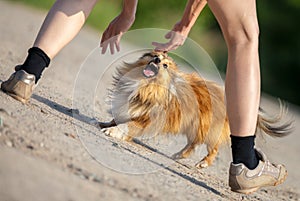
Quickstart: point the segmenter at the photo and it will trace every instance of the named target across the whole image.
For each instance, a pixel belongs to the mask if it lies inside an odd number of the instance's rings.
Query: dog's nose
[[[154,63],[157,64],[159,64],[161,61],[159,57],[155,57],[154,59]]]

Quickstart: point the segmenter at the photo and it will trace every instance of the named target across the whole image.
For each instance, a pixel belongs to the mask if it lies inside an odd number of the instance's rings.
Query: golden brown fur
[[[168,134],[184,134],[187,138],[187,144],[181,151],[174,155],[175,159],[188,157],[193,151],[197,145],[206,144],[208,153],[206,157],[196,164],[199,167],[205,167],[211,165],[216,156],[219,146],[230,139],[230,131],[224,103],[224,93],[222,88],[216,84],[212,82],[204,80],[196,74],[187,74],[179,71],[174,61],[164,53],[153,52],[143,55],[137,62],[130,64],[124,64],[118,71],[114,78],[114,87],[111,92],[111,96],[112,112],[115,118],[109,123],[99,123],[105,132],[114,136],[115,128],[105,128],[115,126],[119,123],[127,123],[129,132],[118,137],[129,141],[133,138],[147,133]],[[258,118],[258,126],[262,128],[265,132],[271,135],[279,135],[285,134],[289,125],[285,125],[276,130],[276,127],[272,127],[269,123],[276,123],[267,120],[260,115]]]

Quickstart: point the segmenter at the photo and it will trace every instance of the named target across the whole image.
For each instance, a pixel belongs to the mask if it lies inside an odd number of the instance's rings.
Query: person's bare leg
[[[259,31],[256,12],[256,4],[255,0],[227,0],[223,1],[215,0],[209,0],[208,4],[218,21],[220,25],[228,47],[228,61],[225,85],[227,110],[230,124],[230,128],[232,136],[247,136],[254,135],[255,131],[260,98],[260,71],[258,49],[258,41]]]
[[[7,93],[7,94],[24,103],[28,102],[33,92],[34,87],[40,79],[45,68],[49,66],[50,62],[62,48],[74,38],[82,27],[86,19],[90,13],[97,0],[57,0],[47,15],[35,41],[33,47],[28,50],[28,55],[23,64],[15,67],[16,72],[11,75],[9,79],[1,83],[1,90]]]
[[[262,152],[254,148],[254,141],[260,96],[260,73],[258,49],[258,41],[259,31],[256,10],[256,0],[208,0],[209,6],[216,17],[221,27],[228,49],[228,61],[225,87],[226,97],[226,103],[231,133],[231,144],[233,161],[230,165],[229,172],[229,185],[232,191],[249,194],[264,186],[275,186],[283,182],[287,175],[286,168],[281,164],[273,165]]]
[[[259,162],[254,146],[255,142],[255,134],[257,119],[260,97],[260,71],[258,49],[258,43],[259,31],[256,10],[256,0],[209,0],[208,4],[218,21],[223,33],[228,49],[228,60],[225,84],[226,101],[226,105],[231,134],[231,143],[233,164],[243,164],[250,169],[255,169]]]
[[[82,27],[86,19],[97,1],[98,0],[57,0],[49,12],[41,28],[35,41],[33,46],[42,49],[52,60],[59,51],[75,37]]]

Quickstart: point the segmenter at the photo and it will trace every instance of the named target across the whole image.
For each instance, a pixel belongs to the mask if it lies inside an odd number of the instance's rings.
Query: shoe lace
[[[268,172],[272,174],[277,174],[276,168],[277,167],[273,164],[268,160],[266,161],[265,162],[261,170],[258,175],[259,176],[261,176],[263,173],[264,172],[268,173],[266,172]]]

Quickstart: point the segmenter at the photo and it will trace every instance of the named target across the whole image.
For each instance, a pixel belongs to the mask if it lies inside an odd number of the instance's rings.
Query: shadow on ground
[[[97,122],[97,124],[95,124],[96,119],[85,115],[80,113],[81,112],[77,109],[69,108],[39,95],[33,93],[32,98],[39,102],[44,104],[53,109],[63,114],[73,118],[89,125],[95,126],[99,129],[100,129]],[[136,155],[158,166],[163,168],[168,171],[188,181],[195,185],[199,186],[219,196],[223,196],[223,194],[215,189],[209,186],[203,182],[196,179],[184,173],[178,171],[171,167],[166,166],[164,165],[159,161],[155,161],[149,158],[126,147],[121,147],[123,148],[127,151]],[[137,139],[134,139],[133,141],[144,148],[156,153],[164,157],[171,159],[170,157],[154,148],[148,145]],[[185,168],[190,169],[189,167],[183,164],[177,162],[177,164],[182,166]]]

